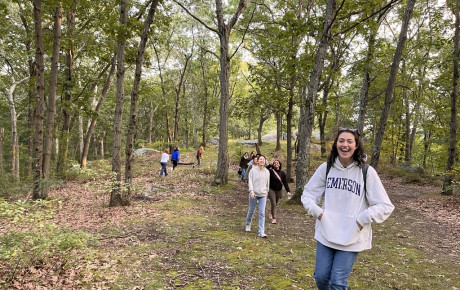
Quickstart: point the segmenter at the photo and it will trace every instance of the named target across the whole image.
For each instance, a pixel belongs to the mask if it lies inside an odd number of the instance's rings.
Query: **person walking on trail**
[[[169,150],[164,150],[166,151],[162,154],[160,163],[162,167],[161,169],[160,176],[161,178],[163,175],[163,173],[166,177],[168,175],[167,170],[167,163],[169,160]]]
[[[172,170],[173,170],[177,167],[178,163],[179,161],[180,163],[180,152],[179,147],[176,147],[173,153],[171,159],[172,164],[173,162],[173,166]]]
[[[247,216],[246,225],[246,231],[249,232],[251,231],[251,225],[253,217],[257,204],[259,205],[259,213],[258,236],[262,238],[267,238],[267,235],[265,233],[265,210],[267,197],[269,189],[269,185],[270,175],[268,171],[265,167],[266,158],[262,155],[253,160],[255,161],[252,169],[249,174],[248,186],[249,190],[249,208]]]
[[[282,190],[283,184],[286,191],[289,199],[290,197],[290,189],[286,178],[286,174],[282,171],[281,172],[282,165],[279,160],[275,160],[268,167],[270,175],[270,181],[269,192],[268,196],[271,204],[271,213],[270,218],[272,224],[277,224],[276,215],[276,207],[279,201],[282,197]]]
[[[315,238],[317,241],[316,264],[314,276],[318,289],[347,289],[349,276],[360,251],[371,249],[372,235],[371,222],[381,223],[386,220],[394,210],[394,206],[390,200],[375,169],[367,165],[362,139],[356,129],[344,128],[339,128],[333,144],[331,152],[327,162],[320,165],[305,187],[301,199],[303,205],[310,215],[316,218]],[[322,208],[318,206],[324,197]]]
[[[201,163],[203,151],[203,146],[199,146],[201,147],[197,150],[196,159],[197,157],[197,166],[200,167],[201,167]]]
[[[250,161],[248,152],[245,152],[240,161],[239,168],[240,166],[241,172],[241,180],[244,181],[245,181],[246,172],[248,168],[248,165],[249,161]]]

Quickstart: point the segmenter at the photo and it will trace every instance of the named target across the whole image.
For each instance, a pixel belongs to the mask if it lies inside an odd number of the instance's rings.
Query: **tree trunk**
[[[327,4],[323,30],[316,54],[315,64],[311,73],[308,94],[305,95],[306,88],[304,88],[302,93],[305,103],[302,105],[305,109],[304,114],[301,115],[299,123],[299,134],[298,141],[299,149],[297,166],[296,171],[296,191],[292,198],[295,202],[299,202],[305,186],[309,177],[310,150],[312,130],[314,123],[314,117],[316,106],[316,98],[324,64],[327,48],[331,40],[331,33],[336,7],[336,0],[329,0]]]
[[[128,14],[128,4],[129,0],[121,0],[120,11],[120,20],[119,18],[120,25],[119,34],[120,32],[117,48],[117,80],[116,105],[114,119],[114,132],[113,143],[112,166],[112,188],[109,207],[125,205],[125,200],[122,195],[124,194],[122,186],[121,172],[122,162],[121,158],[122,146],[122,121],[125,95],[124,88],[125,66],[125,40],[122,36],[122,30],[127,28]]]
[[[151,27],[158,2],[158,0],[154,0],[150,5],[149,11],[145,21],[144,28],[138,50],[136,61],[135,77],[131,95],[130,117],[127,136],[126,147],[125,181],[128,186],[126,195],[122,193],[123,205],[129,205],[130,203],[131,189],[134,171],[134,156],[133,152],[136,140],[137,130],[137,124],[138,104],[139,90],[142,73],[142,68],[144,61],[145,50],[149,35],[150,35]]]
[[[204,91],[204,102],[205,100],[203,111],[203,115],[202,136],[202,146],[204,146],[205,148],[206,142],[206,134],[208,123],[208,99],[209,95],[208,90],[208,83],[206,80],[206,74],[204,64],[203,53],[201,53],[200,56],[200,61],[202,77],[203,81]],[[197,147],[199,147],[198,145],[197,143]]]
[[[220,73],[219,77],[221,86],[220,90],[221,96],[219,134],[219,141],[218,158],[217,171],[214,182],[218,185],[226,185],[228,182],[229,161],[228,150],[228,129],[229,107],[229,91],[230,63],[229,44],[231,31],[241,14],[246,10],[247,6],[245,0],[240,0],[237,10],[227,25],[226,25],[223,13],[222,0],[216,0],[216,12],[218,29],[218,33],[220,41]]]
[[[328,79],[324,86],[323,92],[322,105],[324,109],[319,115],[318,122],[319,123],[320,135],[321,156],[324,157],[326,156],[326,150],[325,131],[327,120],[328,112],[327,108],[328,96],[331,88],[332,88],[334,81],[330,84],[328,83],[332,80]]]
[[[424,146],[423,163],[423,167],[426,171],[427,167],[427,161],[430,151],[431,139],[432,133],[431,129],[425,128],[424,133]]]
[[[148,137],[149,143],[152,143],[152,138],[153,122],[153,118],[157,109],[158,109],[158,104],[154,109],[153,107],[153,103],[151,100],[150,104],[149,121]]]
[[[448,158],[445,177],[444,178],[442,192],[443,195],[453,195],[453,189],[452,184],[453,182],[455,161],[456,157],[457,131],[458,124],[457,123],[457,114],[459,75],[459,63],[460,51],[459,47],[460,31],[460,2],[457,1],[456,7],[454,8],[455,20],[454,52],[453,59],[454,66],[453,67],[453,89],[451,95],[451,111],[450,130],[450,134],[448,152]]]
[[[359,110],[358,123],[357,128],[360,135],[364,137],[364,128],[365,122],[368,103],[368,97],[370,86],[372,81],[371,78],[371,74],[372,62],[374,59],[375,44],[375,40],[378,28],[379,27],[373,27],[371,26],[369,30],[368,39],[367,43],[368,45],[366,57],[364,61],[364,71],[363,84],[361,89]],[[381,20],[383,15],[377,20],[379,25]]]
[[[186,149],[189,149],[189,136],[190,132],[188,119],[185,119],[185,143]]]
[[[286,119],[287,125],[287,158],[286,175],[288,183],[293,181],[292,174],[292,152],[293,154],[292,145],[292,125],[293,109],[294,103],[293,98],[294,100],[294,90],[293,86],[291,91],[290,89],[290,93],[288,106],[287,121]]]
[[[60,148],[58,157],[58,161],[56,165],[56,174],[62,176],[66,170],[71,126],[71,110],[70,110],[72,99],[72,94],[74,78],[74,64],[75,56],[73,35],[74,33],[76,22],[76,7],[79,0],[73,0],[70,11],[67,16],[67,37],[69,41],[66,54],[66,76],[67,78],[64,84],[64,99],[62,103],[63,110],[62,111],[62,128],[60,134]]]
[[[100,145],[100,159],[103,160],[104,160],[105,156],[104,143],[104,138],[105,134],[102,138],[101,136]]]
[[[262,136],[263,125],[265,121],[268,118],[264,117],[264,115],[262,111],[259,121],[259,125],[257,130],[258,134],[258,140],[257,144],[260,146],[262,146],[263,145]]]
[[[4,161],[4,128],[2,127],[0,127],[0,175],[3,176],[4,176],[5,172]]]
[[[282,112],[278,112],[276,115],[277,125],[276,146],[275,151],[279,151],[281,150],[281,146],[282,128]]]
[[[391,69],[390,75],[387,87],[385,93],[385,104],[380,119],[372,154],[372,157],[370,165],[377,169],[379,160],[386,129],[388,118],[391,110],[391,106],[394,98],[394,89],[396,85],[396,80],[399,66],[407,38],[407,32],[414,8],[416,0],[408,0],[402,24],[395,55]]]
[[[85,169],[87,165],[87,160],[89,152],[89,148],[92,136],[94,132],[98,120],[98,116],[102,108],[102,106],[109,89],[112,82],[115,71],[115,55],[112,59],[111,64],[107,65],[103,70],[102,74],[104,74],[110,65],[110,71],[105,82],[102,92],[95,109],[95,117],[92,118],[85,137],[82,155],[81,154],[80,167]]]
[[[12,76],[13,84],[8,90],[6,94],[10,109],[11,127],[12,138],[11,141],[11,171],[13,178],[16,182],[20,182],[19,154],[19,138],[17,122],[17,115],[16,108],[14,100],[14,93],[18,85],[26,81],[28,77],[16,82],[13,75]]]
[[[27,37],[25,44],[27,55],[29,55],[28,60],[29,80],[27,92],[28,92],[28,125],[29,131],[28,146],[28,150],[29,156],[31,161],[28,164],[28,171],[31,175],[33,171],[34,140],[33,138],[34,134],[33,130],[35,122],[34,119],[34,113],[35,103],[36,89],[34,88],[35,84],[36,69],[32,55],[32,37],[27,20],[25,17],[22,5],[21,3],[19,6],[20,11],[19,15],[23,24]]]
[[[43,158],[43,178],[46,182],[50,177],[52,148],[55,126],[56,104],[56,98],[58,77],[59,61],[61,39],[62,9],[62,2],[59,2],[56,8],[56,11],[54,27],[54,37],[53,52],[51,61],[50,84],[50,91],[48,99],[47,125],[46,134],[44,141]],[[44,191],[43,196],[48,196],[49,188],[46,184],[41,188]]]
[[[165,108],[166,112],[165,111],[166,130],[166,134],[168,145],[171,144],[172,139],[171,135],[170,126],[169,115],[167,105],[167,92],[166,94],[165,84],[162,71],[159,54],[158,50],[156,48],[155,44],[153,44],[153,47],[157,61],[161,86],[162,94]]]
[[[36,87],[37,85],[36,102],[36,106],[34,114],[35,118],[34,130],[34,173],[33,196],[33,200],[42,199],[47,197],[41,189],[42,185],[43,140],[45,94],[44,55],[45,52],[44,47],[44,39],[42,27],[42,0],[33,0],[34,12],[34,20],[36,43],[36,48],[35,61],[37,68]]]
[[[179,126],[179,106],[181,90],[183,86],[185,90],[185,76],[187,68],[189,61],[193,54],[193,52],[189,55],[185,55],[185,62],[183,70],[180,76],[180,80],[176,90],[175,110],[174,123],[174,128],[173,141],[174,145],[176,145],[178,136]],[[192,49],[193,51],[193,46]]]

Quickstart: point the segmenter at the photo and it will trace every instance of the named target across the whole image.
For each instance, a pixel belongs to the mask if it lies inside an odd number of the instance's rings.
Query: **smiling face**
[[[258,166],[262,168],[263,167],[265,166],[266,161],[264,156],[259,156],[259,158],[257,159],[255,159],[257,163]]]
[[[342,165],[346,167],[352,163],[353,163],[353,157],[354,153],[358,146],[357,145],[354,134],[353,134],[349,132],[343,132],[338,136],[337,143],[337,149],[339,156],[340,161]]]
[[[279,170],[280,166],[280,164],[278,160],[275,160],[273,163],[273,167],[277,170]]]

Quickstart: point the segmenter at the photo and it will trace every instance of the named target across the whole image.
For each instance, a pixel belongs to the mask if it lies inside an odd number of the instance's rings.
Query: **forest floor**
[[[266,239],[257,238],[255,226],[250,234],[244,230],[248,204],[247,185],[240,181],[233,166],[229,185],[219,187],[211,185],[214,175],[215,164],[205,159],[203,169],[180,166],[166,178],[159,178],[159,154],[155,154],[136,162],[135,194],[129,207],[108,208],[110,179],[96,170],[93,177],[66,182],[54,188],[50,195],[54,203],[49,203],[40,210],[51,214],[39,216],[40,224],[19,223],[7,218],[0,219],[0,253],[13,249],[16,240],[17,254],[0,260],[0,288],[25,289],[161,289],[187,288],[192,289],[315,289],[313,276],[315,260],[314,219],[308,216],[302,206],[291,204],[284,196],[278,207],[278,224],[272,225],[268,221],[269,201],[267,205]],[[441,196],[439,186],[407,183],[400,178],[390,177],[381,172],[382,180],[396,210],[384,224],[373,225],[374,237],[372,250],[361,252],[350,279],[350,288],[355,289],[460,289],[460,196]],[[183,162],[193,161],[193,153],[184,153]],[[23,216],[38,218],[31,210]]]

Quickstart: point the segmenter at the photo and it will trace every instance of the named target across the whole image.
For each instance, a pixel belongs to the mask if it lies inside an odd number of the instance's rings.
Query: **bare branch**
[[[180,3],[176,0],[173,0],[173,2],[174,2],[178,5],[188,14],[194,19],[200,23],[209,30],[214,32],[218,34],[220,33],[216,30],[216,29],[209,26],[203,21],[188,10],[184,5]]]
[[[244,42],[245,37],[253,18],[253,17],[255,13],[256,8],[254,8],[253,13],[252,11],[251,17],[244,32],[242,39],[240,43],[237,48],[236,48],[234,52],[230,57],[230,59],[232,59],[236,53],[237,53],[241,46]]]

